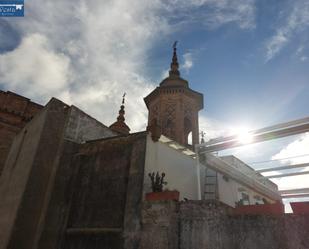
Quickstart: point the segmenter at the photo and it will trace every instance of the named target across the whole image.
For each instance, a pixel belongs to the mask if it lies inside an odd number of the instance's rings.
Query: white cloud
[[[192,22],[192,15],[186,15],[191,11],[197,14],[195,21],[202,21],[213,28],[233,21],[242,28],[249,28],[252,22],[254,14],[247,15],[248,10],[254,10],[254,1],[240,0],[174,1],[168,2],[161,0],[150,1],[134,0],[130,1],[116,0],[111,1],[89,0],[78,0],[74,1],[64,0],[47,0],[43,2],[39,0],[28,0],[26,14],[22,21],[10,18],[11,24],[18,30],[22,37],[22,42],[16,49],[0,56],[0,84],[4,85],[6,89],[14,91],[41,102],[47,102],[50,97],[57,97],[70,104],[74,104],[81,108],[107,125],[115,121],[117,116],[123,92],[127,92],[126,113],[127,122],[133,131],[144,129],[147,118],[147,111],[142,99],[160,82],[154,83],[145,75],[146,63],[146,54],[157,40],[178,30],[179,25]],[[208,9],[207,14],[197,13],[201,6]],[[178,15],[179,19],[175,22],[174,15],[180,7],[182,8]],[[190,68],[190,61],[187,59],[186,67]]]
[[[191,23],[198,22],[199,24],[203,24],[208,28],[214,29],[228,23],[234,23],[238,25],[241,29],[251,29],[255,27],[255,0],[175,0],[173,1],[168,1],[164,2],[165,9],[169,11],[171,16],[179,20],[183,23]],[[175,5],[177,9],[177,16],[172,16],[175,12]]]
[[[287,165],[291,165],[305,163],[309,162],[309,133],[306,133],[288,145],[278,153],[271,158],[276,160],[279,159],[287,158],[289,159],[282,160],[280,164]],[[287,189],[308,188],[309,186],[308,175],[300,175],[296,176],[272,179],[279,187],[279,189]],[[308,166],[307,168],[298,169],[298,171],[303,171],[308,170]],[[280,173],[283,173],[282,170]],[[277,171],[276,174],[279,174]]]
[[[150,46],[155,40],[158,33],[165,34],[168,25],[157,17],[154,4],[137,1],[126,2],[122,1],[100,1],[96,0],[88,1],[47,1],[43,3],[37,0],[30,0],[27,6],[27,15],[22,22],[14,23],[24,34],[23,43],[13,51],[2,56],[2,63],[6,67],[1,71],[0,82],[6,84],[6,88],[17,91],[33,99],[46,102],[50,97],[55,96],[66,102],[76,105],[108,125],[116,120],[123,92],[127,92],[126,116],[127,122],[133,130],[145,129],[146,111],[143,99],[154,87],[142,73],[145,67],[144,56]]]
[[[266,46],[267,52],[266,56],[266,60],[268,61],[274,57],[282,48],[288,41],[288,38],[286,33],[287,32],[279,30],[276,35],[271,38],[268,42]]]
[[[64,54],[55,52],[50,46],[48,41],[45,36],[37,34],[33,34],[28,36],[24,37],[19,47],[12,52],[0,55],[0,77],[2,81],[7,82],[12,90],[23,92],[26,96],[30,96],[34,94],[39,94],[42,98],[58,93],[67,87],[68,79],[70,76],[70,59],[66,56]]]
[[[306,56],[302,56],[301,55],[300,60],[303,62],[307,61],[308,57]]]
[[[278,153],[273,156],[272,159],[275,160],[286,158],[290,158],[281,161],[282,164],[299,164],[309,162],[309,133],[306,133],[296,140],[289,144],[283,149]],[[302,156],[305,155],[307,156]]]
[[[212,118],[207,117],[203,115],[202,114],[199,118],[199,127],[200,131],[202,131],[206,133],[205,138],[206,141],[210,139],[218,138],[219,137],[223,137],[229,135],[229,128],[225,125],[219,121]]]
[[[164,79],[168,77],[169,75],[169,70],[171,69],[166,69],[164,70],[163,70],[161,74],[161,78]]]
[[[266,43],[266,61],[270,60],[280,52],[290,41],[295,35],[299,35],[303,30],[309,27],[309,2],[302,0],[296,0],[298,1],[293,1],[293,5],[292,10],[287,19],[280,27],[278,27],[275,33]]]
[[[186,73],[187,72],[193,67],[193,62],[192,53],[188,52],[183,55],[184,62],[181,66],[181,69],[184,69]]]

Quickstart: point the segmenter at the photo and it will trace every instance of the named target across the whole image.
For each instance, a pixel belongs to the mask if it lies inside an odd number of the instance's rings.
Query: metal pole
[[[197,192],[198,200],[199,200],[203,199],[201,197],[201,189],[200,172],[200,166],[199,153],[198,146],[200,145],[196,144],[195,145],[195,150],[197,163],[196,167],[197,183]]]

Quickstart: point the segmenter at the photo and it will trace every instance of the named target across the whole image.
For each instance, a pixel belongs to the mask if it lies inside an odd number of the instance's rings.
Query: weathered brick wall
[[[39,112],[42,108],[42,106],[38,104],[32,102],[28,99],[24,97],[11,92],[4,92],[0,90],[0,176],[9,150],[14,138],[19,131],[25,126],[28,121],[32,119],[35,114]]]
[[[140,245],[140,249],[156,248],[165,249],[169,248],[192,249],[294,249],[309,249],[309,215],[296,215],[292,214],[272,215],[244,215],[238,216],[232,215],[230,208],[216,202],[189,201],[171,205],[170,203],[160,203],[144,204],[143,214],[142,241]],[[178,238],[178,247],[175,247],[175,238]]]

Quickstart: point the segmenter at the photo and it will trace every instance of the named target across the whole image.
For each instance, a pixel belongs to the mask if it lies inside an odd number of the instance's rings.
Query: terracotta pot
[[[178,201],[179,199],[179,194],[181,194],[177,191],[165,191],[161,192],[156,192],[146,193],[146,200],[149,201],[158,201],[171,200]]]

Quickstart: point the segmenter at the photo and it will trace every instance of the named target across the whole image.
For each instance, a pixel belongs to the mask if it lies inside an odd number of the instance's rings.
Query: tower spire
[[[125,105],[125,99],[126,93],[124,93],[122,97],[122,103],[120,107],[119,114],[117,118],[117,121],[110,126],[109,128],[114,131],[121,134],[125,135],[129,134],[130,129],[125,122],[125,118],[124,116],[125,112],[125,108],[124,103]]]
[[[171,70],[170,68],[169,75],[172,76],[180,76],[179,67],[177,55],[177,45],[178,41],[175,41],[173,45],[173,53],[172,62],[170,66]]]
[[[189,88],[188,81],[180,77],[178,60],[177,59],[177,42],[175,42],[173,46],[173,56],[169,73],[169,76],[162,80],[159,86],[147,96],[143,98],[149,111],[148,122],[148,130],[152,131],[153,140],[157,141],[161,134],[185,146],[189,147],[188,143],[191,139],[193,145],[200,143],[199,138],[199,134],[198,113],[203,107],[203,95]]]

